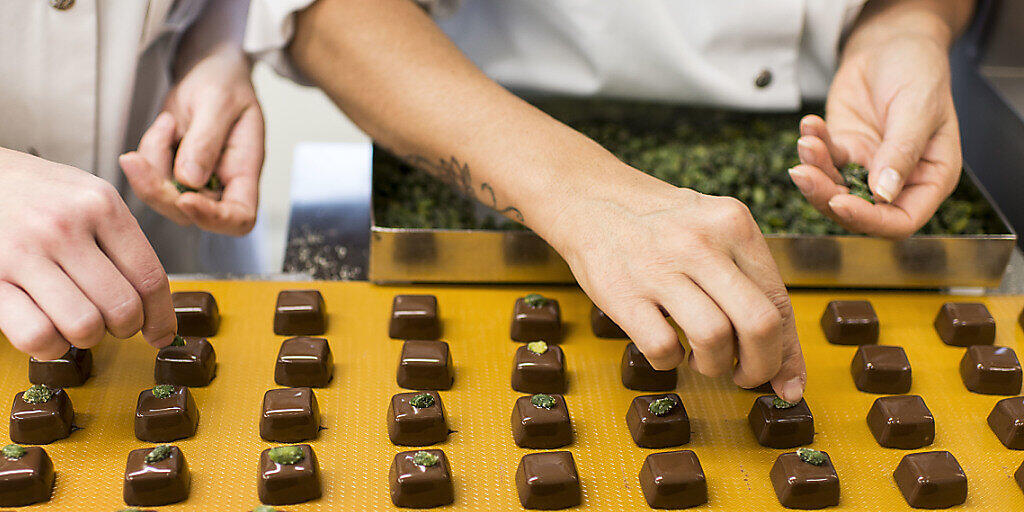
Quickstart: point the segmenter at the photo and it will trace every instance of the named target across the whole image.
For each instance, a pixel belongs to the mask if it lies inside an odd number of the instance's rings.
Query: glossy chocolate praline
[[[183,455],[178,447],[170,445],[167,457],[160,460],[147,462],[147,455],[153,452],[154,448],[143,448],[129,451],[124,478],[123,497],[126,504],[136,506],[157,506],[181,502],[188,498],[191,481],[190,471]]]
[[[318,463],[315,453],[310,445],[306,444],[295,445],[301,450],[302,459],[292,464],[285,464],[276,462],[271,458],[270,453],[273,448],[264,450],[260,456],[257,487],[259,499],[262,503],[270,505],[288,505],[306,502],[320,498],[322,494]]]
[[[934,321],[934,326],[941,340],[948,345],[963,347],[974,345],[990,345],[994,342],[995,334],[995,321],[984,304],[978,303],[967,303],[949,302],[942,306]]]
[[[625,332],[606,314],[595,305],[591,307],[590,322],[592,331],[595,336],[600,338],[617,339],[624,339],[628,338]]]
[[[903,348],[898,346],[872,345],[863,345],[858,347],[851,364],[851,372],[855,385],[859,391],[882,394],[903,394],[910,390],[912,382],[912,370],[909,361]]]
[[[812,443],[814,436],[814,426],[813,417],[804,399],[789,408],[779,408],[772,404],[777,397],[769,395],[756,398],[748,417],[748,421],[755,439],[763,446],[774,448],[791,448]]]
[[[400,339],[435,340],[441,336],[441,326],[438,314],[437,298],[433,295],[396,295],[393,300],[391,318],[389,326],[389,338]]]
[[[524,448],[547,449],[563,447],[572,443],[573,439],[573,432],[569,412],[563,396],[556,394],[538,396],[549,396],[554,402],[550,408],[540,406],[535,404],[532,396],[524,396],[517,399],[514,405],[511,417],[511,425],[513,438],[517,446]]]
[[[431,508],[451,504],[454,500],[454,493],[449,462],[442,450],[421,450],[436,458],[432,465],[418,464],[417,454],[422,451],[409,451],[397,453],[392,462],[389,472],[390,494],[393,504],[398,507],[417,508]]]
[[[547,346],[541,354],[530,350],[530,344],[518,347],[514,356],[511,380],[511,386],[513,390],[523,393],[565,393],[567,383],[565,368],[564,353],[560,347],[553,345]]]
[[[819,509],[837,505],[840,497],[840,486],[837,474],[827,453],[821,451],[824,461],[820,465],[805,461],[795,452],[791,452],[780,454],[769,472],[769,476],[779,502],[785,507],[795,509]]]
[[[434,391],[400,393],[392,397],[387,413],[389,438],[393,444],[405,446],[426,446],[440,443],[446,440],[449,434],[449,430],[443,405],[440,395]],[[432,395],[433,401],[431,405],[423,407],[417,407],[413,405],[413,398],[423,394]]]
[[[324,334],[326,327],[326,313],[324,301],[320,292],[316,290],[284,290],[278,294],[273,325],[273,332],[278,335],[307,336],[315,336]]]
[[[177,321],[177,331],[180,336],[201,337],[208,337],[216,335],[220,324],[220,315],[216,300],[209,292],[196,291],[198,292],[178,292],[172,293],[172,302]]]
[[[638,446],[646,448],[661,448],[677,446],[689,443],[691,434],[689,418],[678,394],[666,394],[644,395],[636,397],[632,400],[626,415],[626,423],[635,442]],[[652,411],[652,402],[665,399],[674,400],[674,405],[660,416]]]
[[[544,510],[562,509],[577,506],[581,503],[581,487],[573,456],[569,451],[531,453],[523,456],[517,468],[515,481],[521,506],[527,509]]]
[[[28,403],[23,398],[26,392],[17,393],[13,401],[10,419],[10,437],[13,442],[25,444],[48,444],[54,441],[68,437],[72,431],[74,418],[73,406],[69,397],[62,389],[53,389],[49,400],[39,403]]]
[[[678,376],[677,369],[665,370],[655,370],[650,363],[634,343],[631,342],[625,347],[621,362],[621,381],[626,388],[641,391],[670,391],[676,389]]]
[[[446,390],[452,387],[454,379],[454,372],[452,360],[448,344],[443,341],[415,340],[404,341],[401,353],[396,377],[397,383],[401,388],[417,390]]]
[[[283,341],[280,347],[275,366],[275,382],[279,385],[293,387],[327,387],[333,377],[334,367],[333,356],[328,341],[322,338],[302,337],[295,337]]]
[[[932,444],[935,436],[935,422],[932,414],[921,397],[916,395],[881,397],[875,400],[867,416],[868,427],[881,447],[904,449],[916,449]]]
[[[29,364],[29,381],[33,384],[41,384],[53,388],[62,388],[75,387],[84,384],[91,375],[93,363],[93,357],[90,349],[80,349],[72,346],[63,356],[55,360],[41,361],[30,357]]]
[[[933,451],[908,454],[902,458],[893,474],[896,483],[910,507],[933,509],[950,507],[964,503],[967,497],[968,485],[967,478],[961,467],[953,455],[947,451]]]
[[[1024,397],[1018,396],[999,400],[993,408],[987,418],[987,422],[990,428],[1004,446],[1011,449],[1024,450]]]
[[[997,395],[1016,395],[1020,393],[1022,382],[1022,372],[1021,365],[1013,349],[1008,347],[989,345],[975,345],[968,348],[961,360],[960,367],[960,374],[967,389],[975,393]]]
[[[16,458],[0,456],[0,506],[9,507],[18,507],[43,502],[50,500],[55,480],[54,466],[48,454],[44,449],[37,447],[24,447],[24,454]]]
[[[870,302],[861,300],[843,300],[839,301],[831,301],[827,306],[821,318],[820,323],[826,338],[830,343],[844,345],[861,345],[877,343],[879,334],[879,320]]]
[[[154,389],[148,389],[141,392],[138,399],[134,423],[135,435],[139,440],[153,442],[166,442],[191,437],[196,433],[199,417],[199,412],[195,401],[189,389],[182,386],[171,386],[170,396],[161,397],[154,394]],[[157,391],[164,391],[163,387]]]
[[[318,436],[320,428],[320,411],[317,399],[311,388],[305,387],[276,389],[266,391],[264,396],[260,421],[260,435],[264,440],[282,442],[294,442],[314,439]]]
[[[511,339],[518,342],[544,341],[550,344],[559,343],[562,337],[562,325],[559,304],[557,300],[542,296],[542,304],[534,306],[529,304],[524,296],[515,301],[511,325]]]
[[[183,338],[185,345],[169,345],[161,348],[157,355],[154,368],[154,377],[157,384],[167,384],[191,387],[203,387],[209,385],[216,375],[216,354],[212,345],[209,341],[203,338]]]
[[[654,453],[647,456],[640,470],[639,481],[647,503],[651,508],[662,509],[680,509],[700,506],[708,501],[707,485],[704,473],[696,454],[688,449],[668,452]]]

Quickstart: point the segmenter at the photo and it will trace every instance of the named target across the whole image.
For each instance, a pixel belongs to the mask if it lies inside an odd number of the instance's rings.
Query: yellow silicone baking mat
[[[514,473],[520,456],[531,451],[514,446],[508,420],[517,394],[509,385],[512,356],[518,345],[508,338],[513,299],[534,290],[559,300],[567,332],[564,347],[570,384],[566,397],[577,439],[571,444],[583,487],[582,509],[607,511],[647,509],[637,478],[644,457],[657,450],[636,448],[623,421],[630,398],[641,393],[627,390],[620,384],[619,365],[625,341],[595,339],[589,328],[589,301],[578,289],[566,287],[383,287],[362,283],[214,282],[172,282],[175,291],[207,290],[216,297],[224,321],[213,339],[219,366],[217,377],[209,387],[192,389],[201,412],[197,436],[178,442],[193,473],[190,499],[159,510],[245,511],[257,506],[256,469],[260,451],[273,445],[258,438],[258,420],[263,392],[274,387],[273,368],[281,336],[273,335],[271,325],[278,290],[315,288],[323,292],[329,317],[328,338],[336,359],[335,378],[328,388],[316,390],[326,430],[312,443],[320,461],[324,493],[319,501],[278,508],[290,511],[335,510],[390,510],[387,469],[395,453],[404,450],[388,442],[385,417],[390,395],[401,391],[394,381],[401,342],[386,337],[392,296],[401,293],[429,293],[437,295],[445,340],[450,344],[456,371],[454,388],[441,392],[453,433],[441,447],[450,459],[456,493],[453,510],[518,510]],[[968,393],[959,379],[958,365],[963,349],[945,346],[930,325],[942,302],[959,299],[937,294],[797,292],[793,296],[810,378],[806,398],[815,418],[816,436],[812,447],[829,451],[841,481],[841,510],[895,510],[908,508],[890,474],[906,451],[878,447],[864,421],[875,395],[857,392],[848,370],[855,348],[827,344],[817,322],[829,299],[870,298],[881,321],[881,343],[904,346],[913,367],[913,394],[921,394],[936,418],[936,443],[922,450],[950,450],[969,476],[968,500],[961,508],[976,510],[1024,510],[1024,495],[1011,478],[1024,453],[1005,449],[987,427],[985,417],[1000,397]],[[153,385],[154,350],[138,338],[126,341],[108,339],[95,349],[94,375],[84,386],[69,390],[81,431],[45,447],[54,461],[58,477],[51,502],[29,508],[48,510],[117,510],[125,507],[121,497],[125,458],[131,449],[148,446],[133,436],[133,416],[138,392]],[[779,451],[758,446],[745,419],[757,394],[735,388],[727,379],[708,379],[682,368],[678,390],[692,423],[692,441],[684,448],[696,451],[708,479],[709,499],[703,510],[780,510],[767,474]],[[1024,336],[1015,318],[1024,306],[1023,297],[987,297],[978,299],[987,304],[997,323],[997,343],[1021,351]],[[27,385],[27,359],[4,342],[0,346],[4,367],[0,374],[0,394],[9,400]]]

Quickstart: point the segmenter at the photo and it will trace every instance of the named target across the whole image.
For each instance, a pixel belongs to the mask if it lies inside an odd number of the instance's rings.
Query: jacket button
[[[49,0],[50,5],[55,9],[60,10],[66,10],[71,8],[74,4],[76,0]]]
[[[754,83],[758,88],[764,88],[768,86],[772,81],[773,77],[771,71],[767,69],[763,69],[756,77]]]

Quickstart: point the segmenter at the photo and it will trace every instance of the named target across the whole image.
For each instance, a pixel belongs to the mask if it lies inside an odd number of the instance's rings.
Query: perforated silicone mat
[[[324,294],[329,315],[328,337],[335,355],[337,375],[328,388],[316,390],[326,428],[312,443],[320,461],[325,495],[316,502],[279,508],[291,511],[332,510],[390,510],[388,467],[395,453],[406,449],[391,445],[387,437],[385,415],[390,395],[401,391],[394,379],[401,343],[386,336],[392,296],[399,293],[436,293],[446,341],[450,344],[456,370],[455,387],[441,392],[453,433],[441,447],[450,459],[456,491],[454,510],[520,510],[513,475],[521,455],[532,451],[516,447],[511,438],[509,417],[516,394],[509,386],[511,363],[516,344],[509,340],[509,323],[514,299],[534,290],[559,300],[568,334],[564,343],[570,385],[566,397],[577,439],[571,446],[582,482],[584,510],[645,510],[647,506],[636,478],[645,456],[657,450],[636,448],[623,421],[634,392],[621,387],[618,367],[625,340],[599,340],[589,332],[589,300],[575,288],[459,287],[383,287],[357,283],[174,282],[174,290],[208,290],[216,296],[223,318],[219,334],[211,339],[218,355],[219,374],[209,387],[193,389],[201,413],[196,437],[178,442],[192,470],[192,490],[188,501],[161,510],[244,511],[256,507],[256,466],[260,451],[273,445],[258,438],[258,419],[263,392],[272,388],[275,357],[283,337],[272,334],[271,323],[278,290],[316,288]],[[825,343],[817,321],[829,299],[869,298],[881,320],[881,343],[904,346],[914,369],[913,393],[922,395],[936,418],[936,443],[922,450],[950,450],[968,474],[969,494],[964,508],[975,510],[1023,510],[1024,496],[1011,477],[1024,454],[1004,448],[986,426],[985,418],[999,397],[967,393],[959,378],[958,365],[963,350],[941,344],[930,324],[942,303],[953,298],[936,294],[798,292],[793,295],[801,338],[809,367],[808,403],[814,415],[817,433],[812,447],[829,451],[841,481],[842,510],[890,510],[907,508],[890,473],[906,451],[878,447],[864,421],[875,395],[857,392],[848,370],[855,348]],[[125,506],[121,498],[125,460],[129,450],[150,445],[134,438],[132,420],[138,392],[153,385],[154,350],[140,340],[106,340],[96,349],[94,375],[84,387],[69,389],[81,430],[46,447],[56,466],[57,482],[51,502],[33,508],[52,510],[117,510]],[[705,510],[775,510],[780,508],[767,475],[779,451],[758,446],[745,419],[757,394],[735,388],[727,379],[707,379],[683,368],[678,389],[692,423],[692,441],[684,448],[696,451],[706,474],[710,496]],[[997,320],[997,343],[1022,351],[1024,336],[1016,320],[1024,297],[982,298]],[[9,398],[28,385],[26,357],[1,343],[0,395]]]

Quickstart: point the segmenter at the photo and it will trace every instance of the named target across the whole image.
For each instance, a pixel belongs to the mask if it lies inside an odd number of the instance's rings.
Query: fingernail
[[[800,147],[806,148],[810,148],[811,147],[811,143],[809,139],[805,137],[800,137],[797,141],[797,145]]]
[[[782,387],[783,398],[789,402],[798,402],[803,395],[804,389],[803,379],[796,377],[785,382]]]
[[[183,176],[188,182],[187,184],[196,188],[198,188],[206,184],[198,182],[202,181],[201,177],[204,171],[200,166],[193,161],[186,161],[183,166],[182,171]]]
[[[876,193],[879,197],[887,202],[892,202],[898,194],[901,184],[901,176],[894,168],[886,167],[880,173]]]
[[[810,195],[814,193],[814,184],[803,170],[795,168],[791,168],[788,172],[791,179],[802,192],[807,195]]]
[[[848,212],[841,205],[838,198],[841,196],[837,195],[831,198],[828,202],[828,206],[833,213],[840,217],[844,218],[844,219],[848,217]]]

